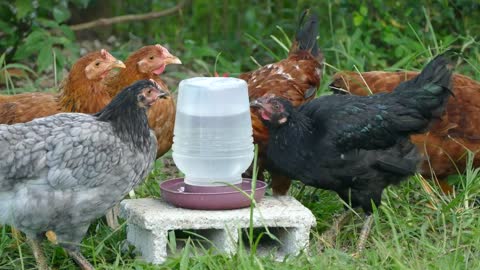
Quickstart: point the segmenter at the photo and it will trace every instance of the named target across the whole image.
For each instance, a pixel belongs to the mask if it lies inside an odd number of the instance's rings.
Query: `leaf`
[[[53,50],[55,53],[56,58],[55,60],[55,64],[60,68],[64,67],[66,63],[65,62],[66,60],[64,56],[61,51],[57,48],[54,47]],[[58,68],[57,69],[58,71]]]
[[[56,22],[60,23],[66,21],[71,15],[70,11],[66,7],[62,6],[55,6],[53,9],[53,15]]]
[[[0,55],[0,71],[4,69],[4,67],[3,67],[5,59],[6,53],[2,53],[4,54]]]
[[[60,29],[66,37],[67,38],[72,41],[76,40],[75,39],[75,35],[74,33],[69,26],[66,25],[62,25],[59,27]]]
[[[27,66],[22,64],[14,63],[9,63],[11,64],[7,64],[3,67],[6,69],[13,68],[24,70],[27,71],[36,76],[38,75],[31,69]],[[4,62],[3,61],[0,57],[0,63]],[[4,56],[3,54],[2,56]]]
[[[15,3],[17,12],[16,14],[18,19],[22,19],[23,18],[28,14],[33,11],[33,8],[32,1],[28,0],[16,0]]]
[[[43,42],[46,40],[50,39],[50,34],[46,31],[42,29],[37,29],[33,31],[26,37],[25,42],[25,44],[30,44],[34,46],[38,46],[38,44]]]
[[[65,46],[66,46],[70,44],[71,44],[71,40],[67,39],[69,38],[63,37],[52,37],[51,40],[52,43],[55,44],[59,44]]]
[[[38,18],[37,20],[39,24],[43,27],[50,28],[56,28],[60,27],[59,23],[53,20],[48,19],[44,18]]]
[[[41,72],[45,70],[48,66],[52,64],[53,59],[52,50],[51,52],[52,48],[51,46],[43,46],[40,50],[37,60],[37,68],[38,72]]]
[[[368,13],[368,10],[366,6],[364,5],[363,4],[360,8],[360,14],[364,16],[362,17],[366,17]]]
[[[353,20],[355,26],[358,26],[363,22],[364,18],[364,17],[357,13],[355,13]]]

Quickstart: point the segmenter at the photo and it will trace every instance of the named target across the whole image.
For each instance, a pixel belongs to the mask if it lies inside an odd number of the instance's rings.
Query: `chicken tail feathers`
[[[427,118],[437,118],[442,115],[446,104],[450,95],[453,95],[452,88],[452,77],[453,67],[451,57],[454,54],[450,51],[437,56],[431,61],[427,65],[418,76],[411,80],[402,83],[394,89],[394,93],[400,96],[404,96],[408,107],[416,109],[424,116],[430,116]]]
[[[307,51],[311,53],[315,57],[322,57],[317,43],[317,36],[319,35],[318,28],[318,18],[317,14],[313,13],[307,8],[302,14],[300,18],[298,26],[296,32],[295,40],[289,53],[295,53],[301,51]]]

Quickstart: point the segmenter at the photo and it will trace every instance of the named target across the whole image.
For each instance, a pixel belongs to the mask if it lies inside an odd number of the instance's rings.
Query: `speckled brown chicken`
[[[107,83],[111,96],[114,96],[125,87],[138,80],[145,79],[154,79],[163,89],[168,90],[167,85],[161,79],[159,75],[163,73],[167,65],[172,64],[181,64],[180,59],[171,54],[167,49],[160,45],[156,44],[143,47],[129,55],[125,62],[126,68],[118,73],[107,79]],[[175,119],[175,102],[172,95],[155,103],[149,110],[147,114],[150,127],[154,130],[158,142],[157,159],[169,151],[173,142],[173,131]]]
[[[114,68],[125,68],[123,62],[116,59],[104,49],[90,53],[80,58],[72,67],[67,78],[63,81],[59,93],[38,92],[13,95],[4,95],[0,96],[0,124],[7,124],[22,123],[30,121],[34,119],[51,115],[61,112],[69,112],[96,113],[105,107],[111,100],[110,95],[105,91],[103,78]]]
[[[446,112],[441,119],[436,121],[427,133],[410,136],[412,140],[427,158],[423,163],[421,172],[424,177],[437,179],[444,192],[450,192],[452,187],[447,184],[446,179],[449,175],[462,173],[466,165],[467,149],[477,153],[480,149],[480,83],[466,76],[455,74],[453,78],[453,90],[455,97],[450,99],[447,105]],[[347,92],[357,95],[367,95],[371,93],[390,92],[400,83],[416,76],[419,72],[393,72],[373,71],[360,73],[352,72],[343,72],[335,74],[330,87],[335,93]],[[480,157],[478,154],[474,160],[474,167],[480,166]]]
[[[266,65],[254,71],[242,74],[238,77],[248,82],[249,97],[251,101],[256,99],[268,93],[284,98],[290,101],[294,106],[298,106],[314,98],[317,90],[320,84],[323,70],[323,55],[319,49],[317,44],[318,28],[318,19],[316,14],[310,14],[309,9],[302,13],[294,42],[290,50],[287,58],[275,63]],[[255,112],[256,108],[251,108],[251,114],[254,140],[259,146],[259,179],[262,179],[264,156],[269,136],[268,130]],[[285,195],[290,187],[291,179],[281,174],[276,174],[271,172],[272,184],[271,182],[272,190],[275,195]],[[251,170],[246,173],[247,178],[251,176]]]

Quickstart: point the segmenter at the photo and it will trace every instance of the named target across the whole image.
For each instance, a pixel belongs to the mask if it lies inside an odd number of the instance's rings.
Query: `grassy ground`
[[[271,257],[259,257],[248,252],[243,246],[239,246],[237,254],[231,257],[215,253],[213,249],[205,250],[195,242],[188,242],[184,249],[172,255],[163,266],[154,266],[137,259],[133,247],[126,242],[125,224],[114,232],[100,219],[92,224],[87,236],[82,243],[82,251],[97,269],[293,269],[319,269],[323,268],[346,269],[480,269],[480,205],[476,196],[480,191],[480,177],[478,170],[468,167],[466,175],[457,178],[456,192],[448,196],[442,196],[434,185],[429,193],[420,178],[414,177],[398,186],[388,188],[384,193],[382,206],[374,213],[375,221],[365,252],[361,258],[355,259],[351,257],[361,228],[362,213],[348,223],[333,246],[320,253],[317,249],[321,234],[331,223],[334,214],[342,211],[343,205],[336,195],[329,192],[305,188],[296,182],[290,193],[311,210],[317,218],[317,226],[311,231],[311,247],[300,255],[289,257],[278,263]],[[432,54],[455,43],[458,50],[467,52],[458,71],[479,79],[480,45],[469,35],[444,38],[436,38],[432,28],[427,37],[415,32],[413,28],[405,31],[402,41],[398,46],[410,53],[391,65],[375,55],[375,47],[356,32],[345,34],[345,29],[332,30],[327,42],[319,41],[326,55],[327,66],[320,93],[324,93],[330,77],[337,69],[366,70],[373,65],[381,69],[401,68],[406,69],[420,69]],[[22,237],[16,241],[7,225],[0,228],[0,269],[35,269],[35,263],[30,249]],[[168,156],[156,162],[156,167],[145,183],[136,190],[138,197],[160,197],[158,182],[174,177],[176,173]],[[55,269],[75,269],[75,265],[60,248],[45,241],[44,246],[51,266]],[[228,58],[219,59],[217,67],[220,73],[228,70]],[[215,65],[213,61],[206,68],[210,73]],[[174,74],[176,78],[186,77],[185,73]],[[198,67],[198,60],[190,68]],[[279,54],[271,59],[285,57]],[[196,55],[190,55],[189,60],[193,59]]]
[[[480,209],[477,195],[480,191],[479,170],[467,170],[467,175],[461,178],[455,193],[449,196],[440,196],[437,189],[433,186],[433,193],[426,192],[419,178],[415,177],[398,186],[392,187],[385,191],[382,206],[374,213],[375,223],[365,253],[360,259],[354,259],[349,255],[353,253],[361,225],[361,214],[348,223],[339,236],[334,247],[328,248],[321,254],[317,249],[317,244],[321,242],[320,235],[331,223],[333,213],[342,211],[342,203],[334,194],[309,188],[303,189],[301,184],[296,183],[291,193],[312,211],[317,218],[317,227],[311,231],[311,247],[300,255],[277,262],[271,257],[258,257],[240,246],[237,255],[230,257],[215,253],[213,248],[205,251],[197,242],[189,242],[184,249],[172,255],[163,266],[154,266],[135,258],[134,248],[126,242],[125,224],[115,232],[107,227],[102,219],[91,225],[88,235],[82,243],[82,251],[98,269],[319,269],[325,267],[332,267],[344,269],[480,269]],[[23,239],[16,241],[8,227],[1,227],[0,232],[0,269],[34,269],[35,263],[30,249]],[[159,161],[155,170],[147,180],[137,191],[138,196],[159,196],[158,182],[171,177],[164,174],[163,162]],[[45,241],[44,247],[54,269],[75,269],[75,265],[60,248]]]

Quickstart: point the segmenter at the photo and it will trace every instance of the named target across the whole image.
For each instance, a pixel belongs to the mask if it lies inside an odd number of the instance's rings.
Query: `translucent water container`
[[[173,145],[173,159],[177,166],[185,175],[184,181],[186,185],[199,186],[221,186],[227,183],[234,185],[242,182],[241,174],[251,165],[253,157],[253,142],[247,85],[245,81],[235,78],[213,77],[198,77],[181,81],[179,87]]]

